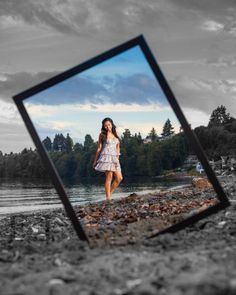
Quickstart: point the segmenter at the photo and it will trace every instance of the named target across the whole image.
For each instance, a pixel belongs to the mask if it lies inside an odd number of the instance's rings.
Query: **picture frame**
[[[168,232],[173,233],[184,228],[189,225],[194,223],[199,220],[219,211],[230,205],[230,203],[224,191],[208,161],[204,151],[201,146],[201,145],[186,119],[182,110],[159,66],[150,48],[143,35],[140,35],[100,54],[43,82],[20,93],[12,97],[20,113],[28,131],[48,172],[69,218],[79,239],[89,242],[87,235],[77,217],[66,192],[62,181],[52,161],[49,157],[42,143],[35,127],[24,105],[26,99],[70,78],[107,60],[136,46],[139,46],[152,70],[155,77],[161,88],[180,123],[186,135],[191,146],[195,152],[204,169],[206,174],[216,193],[219,202],[199,213],[189,217],[184,220],[165,229],[149,237],[151,237]]]

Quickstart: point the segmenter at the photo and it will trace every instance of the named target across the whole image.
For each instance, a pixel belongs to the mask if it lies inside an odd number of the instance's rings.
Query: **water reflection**
[[[34,210],[41,210],[62,207],[61,202],[53,186],[48,182],[37,180],[10,180],[6,179],[1,181],[0,188],[0,215],[11,213],[24,212]],[[172,189],[185,186],[189,186],[192,181],[188,179],[183,181],[162,181],[149,178],[136,181],[130,180],[123,183],[114,195],[114,199],[119,199],[127,196],[132,193],[136,193],[143,194],[151,192],[156,192],[167,188]],[[74,205],[98,202],[104,200],[104,186],[100,183],[93,183],[84,182],[80,183],[67,183],[65,188],[70,199]]]

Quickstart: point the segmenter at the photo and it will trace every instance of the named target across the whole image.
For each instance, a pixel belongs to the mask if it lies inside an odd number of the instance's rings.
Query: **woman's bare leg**
[[[114,192],[119,185],[123,178],[121,171],[117,170],[119,171],[115,171],[115,173],[114,171],[115,179],[112,184],[111,187],[111,191],[110,189],[111,194]]]
[[[111,200],[112,199],[111,192],[111,185],[113,174],[113,172],[111,171],[107,171],[105,172],[106,176],[105,186],[106,198],[107,200]]]

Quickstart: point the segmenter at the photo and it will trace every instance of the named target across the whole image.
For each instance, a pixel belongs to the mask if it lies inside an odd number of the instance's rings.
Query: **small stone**
[[[236,278],[232,278],[234,279],[231,279],[229,283],[230,287],[230,290],[234,292],[236,292]]]
[[[60,279],[56,278],[52,279],[47,283],[47,284],[51,286],[52,285],[63,285],[64,283],[64,281]]]
[[[217,226],[219,228],[223,228],[226,223],[226,221],[222,221],[218,223]]]
[[[38,236],[37,234],[37,239],[41,241],[45,241],[46,239],[46,235],[44,234],[39,234]]]
[[[33,233],[38,233],[39,231],[39,229],[35,227],[31,227]]]
[[[8,254],[10,252],[6,249],[4,249],[0,252],[3,254]]]
[[[64,222],[59,218],[57,216],[54,220],[55,223],[61,226],[64,226]]]
[[[126,286],[129,288],[131,288],[136,287],[136,286],[141,284],[142,282],[142,280],[140,279],[137,279],[133,280],[129,280],[126,282]]]
[[[211,188],[212,186],[210,182],[209,183],[208,179],[204,178],[193,178],[192,183],[193,187],[198,188],[202,188],[200,189],[207,188]]]
[[[21,237],[20,237],[15,237],[14,240],[17,241],[21,241],[25,239]]]
[[[115,288],[113,291],[115,295],[120,295],[124,294],[124,291],[118,288]]]
[[[58,226],[57,226],[53,228],[52,231],[54,233],[58,233],[62,231],[62,229]]]
[[[54,262],[55,265],[58,266],[62,266],[63,263],[62,262],[59,258],[56,258]]]
[[[137,286],[133,288],[127,294],[144,295],[154,295],[159,294],[156,289],[151,283],[147,282],[142,282],[144,283],[140,284]]]

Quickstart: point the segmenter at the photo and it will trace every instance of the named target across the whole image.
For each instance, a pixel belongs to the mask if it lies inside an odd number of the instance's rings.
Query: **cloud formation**
[[[29,0],[20,1],[16,0],[2,0],[0,3],[0,23],[11,26],[23,23],[52,29],[63,34],[71,33],[81,35],[90,35],[96,38],[97,33],[101,34],[104,38],[116,38],[121,35],[133,33],[139,31],[148,33],[147,29],[156,28],[167,28],[180,21],[195,19],[202,21],[202,28],[209,31],[214,31],[223,30],[230,34],[236,35],[236,23],[235,19],[236,5],[235,0],[228,0],[224,1],[216,0],[208,0],[201,2],[194,0],[161,0],[157,1],[153,0],[139,1],[130,0],[126,1],[106,0],[49,0],[43,0],[39,1]]]
[[[224,26],[223,24],[216,22],[212,20],[208,21],[207,21],[203,23],[202,28],[202,29],[207,31],[218,32],[223,30]]]
[[[212,80],[194,79],[186,76],[177,77],[171,81],[171,86],[172,86],[181,107],[191,109],[197,111],[199,110],[208,115],[217,107],[224,104],[230,112],[233,117],[236,113],[236,80]],[[191,123],[191,117],[190,120]]]
[[[185,11],[193,16],[200,18],[205,18],[206,19],[202,25],[202,28],[208,31],[214,32],[219,31],[223,31],[230,34],[236,36],[236,22],[235,18],[236,8],[236,2],[233,0],[227,0],[223,1],[219,0],[210,0],[199,2],[201,1],[193,0],[190,1],[186,0],[167,0],[175,6],[177,10],[181,9]]]
[[[122,103],[126,105],[134,104],[145,105],[156,104],[164,106],[168,105],[167,101],[161,91],[158,82],[154,79],[145,74],[134,74],[127,77],[119,75],[115,75],[110,77],[105,76],[98,79],[91,77],[83,77],[75,76],[41,92],[26,101],[38,104],[56,105],[65,104],[88,104],[96,106],[96,104],[117,104]],[[7,94],[9,91],[13,83],[7,80],[0,83],[0,88],[2,86],[3,93]],[[20,79],[19,83],[22,84],[22,75],[18,75]],[[26,78],[24,73],[23,78]],[[16,79],[18,77],[14,75]]]
[[[164,26],[168,24],[166,17],[171,15],[174,17],[177,10],[171,1],[159,0],[158,2],[153,0],[146,0],[145,2],[130,0],[126,1],[108,0],[86,0],[43,0],[39,1],[29,0],[22,1],[14,0],[2,0],[0,4],[0,16],[4,17],[5,25],[24,21],[26,24],[39,25],[52,28],[61,33],[76,33],[81,34],[88,33],[105,32],[112,31],[114,36],[129,32],[139,26],[145,26],[148,19],[148,24],[152,26]],[[181,14],[181,10],[178,12]]]
[[[8,123],[0,122],[0,131],[1,129],[0,136],[0,144],[1,142],[0,150],[5,153],[6,152],[8,153],[12,151],[13,152],[18,152],[22,151],[25,147],[29,148],[30,147],[34,147],[34,145],[24,125],[25,124],[21,124],[15,123],[14,122]]]
[[[23,72],[19,72],[21,73],[9,74],[5,73],[0,75],[0,100],[7,101],[5,102],[10,102],[12,96],[17,94],[46,80],[58,74],[57,72],[52,72],[46,73],[40,72],[36,74]]]
[[[215,66],[218,67],[235,67],[236,65],[236,55],[223,55],[225,56],[213,57],[203,60],[204,64],[209,65]]]
[[[23,1],[11,0],[2,0],[0,3],[0,15],[6,17],[11,17],[13,21],[22,21],[29,24],[39,25],[46,26],[53,28],[60,32],[65,33],[76,31],[80,30],[80,25],[85,23],[88,17],[89,12],[88,11],[87,6],[84,1],[79,1],[79,7],[77,7],[76,1],[66,0],[63,1],[59,0],[53,0],[49,1],[45,0],[39,1],[27,0]]]

